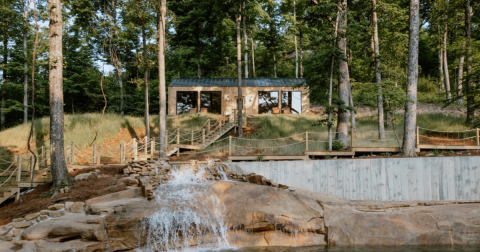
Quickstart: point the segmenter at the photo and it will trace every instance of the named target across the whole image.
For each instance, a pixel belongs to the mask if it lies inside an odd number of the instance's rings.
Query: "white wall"
[[[480,157],[472,156],[465,157],[445,157],[411,158],[356,159],[324,160],[294,161],[260,162],[243,162],[226,164],[231,171],[245,174],[254,173],[265,176],[267,179],[271,179],[276,183],[284,184],[293,187],[342,197],[354,200],[439,200],[458,201],[465,200],[480,200],[480,172],[478,168],[480,161]]]

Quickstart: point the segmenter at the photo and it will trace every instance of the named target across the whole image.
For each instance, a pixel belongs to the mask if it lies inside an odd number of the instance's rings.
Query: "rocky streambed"
[[[394,246],[417,245],[480,245],[480,204],[472,202],[400,202],[352,201],[332,196],[295,189],[276,184],[256,174],[244,175],[229,173],[222,164],[212,161],[203,167],[195,163],[182,167],[172,167],[166,161],[156,162],[144,162],[131,163],[125,171],[124,182],[130,185],[129,189],[81,202],[57,204],[37,214],[26,216],[0,228],[0,251],[126,251],[142,248],[146,250],[163,250],[190,247],[289,246],[324,245],[371,245]]]

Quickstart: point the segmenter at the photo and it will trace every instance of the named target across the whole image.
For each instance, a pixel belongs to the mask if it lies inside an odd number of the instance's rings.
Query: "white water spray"
[[[222,220],[225,213],[225,209],[211,189],[211,184],[206,178],[209,172],[208,168],[199,167],[193,169],[189,166],[182,166],[180,167],[175,167],[171,172],[172,179],[167,183],[159,186],[155,192],[156,197],[155,204],[157,204],[158,210],[146,220],[144,227],[147,232],[147,244],[146,249],[149,251],[174,251],[207,248],[211,249],[224,248],[230,247],[226,237],[228,229]],[[222,169],[221,177],[226,178],[225,174]]]

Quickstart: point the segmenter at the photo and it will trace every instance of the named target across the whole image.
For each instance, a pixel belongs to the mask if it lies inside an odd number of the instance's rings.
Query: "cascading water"
[[[229,246],[226,236],[228,230],[223,221],[223,217],[225,213],[225,209],[211,189],[211,183],[206,179],[211,171],[209,168],[200,167],[193,169],[189,166],[182,166],[178,167],[174,167],[170,174],[172,176],[168,183],[160,185],[155,192],[156,197],[154,201],[158,208],[158,210],[146,220],[144,227],[147,234],[147,251],[171,251],[188,250],[191,248],[228,248]],[[219,173],[223,178],[227,178],[222,170],[218,169]]]

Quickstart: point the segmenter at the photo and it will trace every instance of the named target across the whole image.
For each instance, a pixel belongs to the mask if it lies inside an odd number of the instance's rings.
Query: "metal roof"
[[[204,87],[237,87],[237,78],[175,78],[169,85],[169,87],[195,87],[199,86]],[[301,84],[305,84],[305,79],[301,78],[243,78],[242,81],[242,86],[249,87],[289,87]]]

